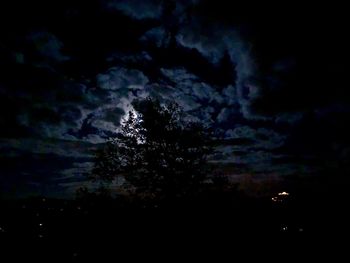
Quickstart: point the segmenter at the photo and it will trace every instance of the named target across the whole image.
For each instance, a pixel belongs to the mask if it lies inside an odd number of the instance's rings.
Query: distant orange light
[[[287,192],[284,191],[277,194],[280,196],[287,196],[291,195]]]

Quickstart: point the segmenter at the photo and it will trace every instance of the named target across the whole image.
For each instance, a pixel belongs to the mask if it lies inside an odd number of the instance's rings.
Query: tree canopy
[[[110,181],[120,176],[124,177],[135,193],[149,197],[173,198],[191,195],[198,191],[207,178],[207,157],[211,150],[209,143],[209,134],[203,126],[196,122],[185,120],[184,114],[176,103],[161,105],[159,101],[149,98],[132,102],[135,111],[130,111],[121,126],[119,133],[108,141],[97,153],[92,174],[94,179]]]

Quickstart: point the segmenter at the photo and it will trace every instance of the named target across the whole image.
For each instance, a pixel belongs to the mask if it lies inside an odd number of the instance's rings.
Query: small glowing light
[[[42,202],[45,202],[47,200],[44,198],[43,197]]]
[[[39,238],[43,238],[43,235],[39,234],[41,235],[38,235]]]
[[[273,197],[270,199],[274,202],[277,202],[278,200],[278,198],[277,197]]]
[[[305,230],[303,228],[299,228],[299,232],[303,232]]]
[[[62,208],[59,210],[62,212],[65,210]]]
[[[42,227],[44,225],[41,223],[39,223],[39,226]]]
[[[280,196],[287,196],[291,195],[287,192],[284,191],[277,194]]]
[[[81,210],[81,207],[79,206],[78,205],[77,210]]]
[[[283,231],[287,231],[288,229],[288,227],[286,226],[282,226],[281,230]]]

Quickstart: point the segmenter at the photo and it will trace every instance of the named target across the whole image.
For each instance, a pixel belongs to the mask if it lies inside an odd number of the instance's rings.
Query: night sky
[[[348,84],[349,51],[347,9],[341,6],[288,4],[284,1],[278,6],[258,5],[252,1],[190,0],[172,1],[150,0],[97,0],[85,1],[55,0],[43,1],[1,1],[0,9],[0,190],[5,197],[20,197],[34,195],[68,198],[73,196],[76,188],[87,184],[86,177],[91,168],[94,149],[115,133],[120,121],[132,107],[130,103],[136,98],[154,97],[163,102],[175,101],[194,119],[215,129],[220,142],[211,160],[234,182],[249,177],[257,181],[274,180],[290,184],[295,181],[316,178],[314,188],[323,188],[323,182],[334,182],[335,187],[348,181],[344,179],[348,171],[347,161],[350,157],[350,130],[347,125],[350,120],[350,94]]]

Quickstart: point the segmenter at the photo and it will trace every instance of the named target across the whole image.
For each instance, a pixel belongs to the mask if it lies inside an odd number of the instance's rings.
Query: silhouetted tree
[[[188,196],[196,193],[207,178],[207,155],[212,151],[208,145],[209,138],[208,133],[200,124],[190,121],[185,121],[183,113],[175,103],[163,106],[157,101],[149,98],[144,100],[132,102],[136,112],[129,112],[128,116],[122,125],[120,131],[117,136],[106,143],[104,147],[97,152],[92,176],[96,179],[110,181],[119,176],[123,176],[129,182],[136,193],[146,197],[161,198],[172,198]]]

